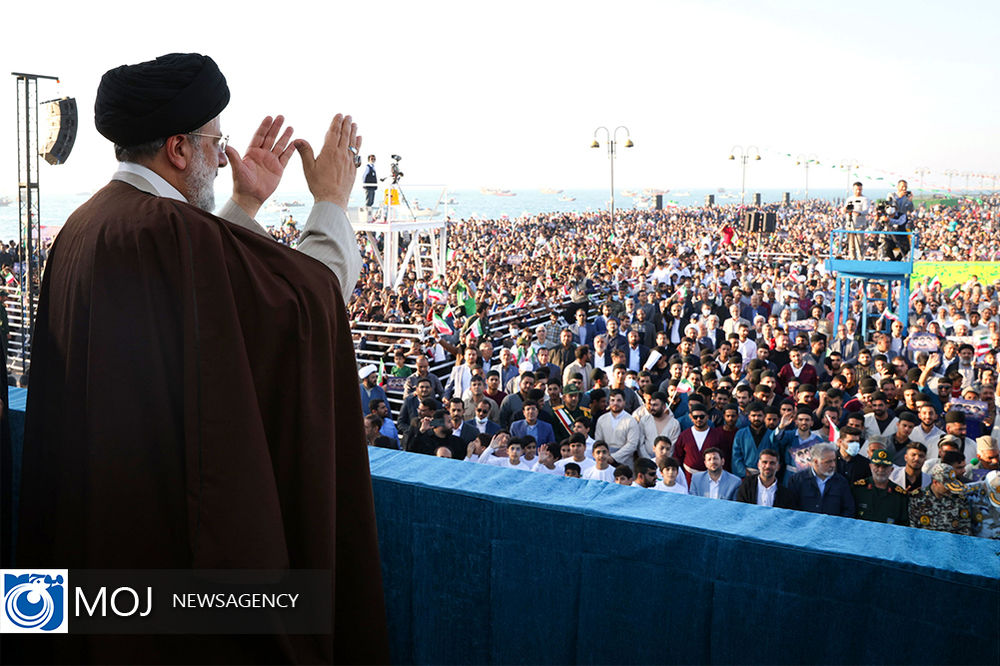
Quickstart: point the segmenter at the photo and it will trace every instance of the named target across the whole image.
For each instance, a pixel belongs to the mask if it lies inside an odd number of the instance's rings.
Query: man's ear
[[[191,160],[194,147],[185,135],[174,135],[167,139],[165,145],[165,154],[167,159],[173,167],[180,171],[184,171]]]

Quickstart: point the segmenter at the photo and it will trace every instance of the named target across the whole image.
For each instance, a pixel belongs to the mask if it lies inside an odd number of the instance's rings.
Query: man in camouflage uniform
[[[976,536],[1000,540],[1000,472],[993,470],[988,473],[983,481],[966,484],[965,491],[970,504],[972,521],[972,533]]]
[[[954,470],[950,465],[938,462],[932,467],[930,473],[932,480],[931,484],[925,488],[913,492],[909,499],[909,521],[911,526],[921,528],[967,535],[972,535],[970,504],[964,492],[964,486],[958,480]]]
[[[893,467],[892,461],[887,451],[882,449],[872,451],[869,465],[872,477],[855,481],[851,488],[856,507],[856,517],[863,520],[892,524],[909,525],[908,495],[901,487],[889,480],[889,475]]]

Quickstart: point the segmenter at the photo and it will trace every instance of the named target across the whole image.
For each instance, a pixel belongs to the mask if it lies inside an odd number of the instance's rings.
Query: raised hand
[[[237,150],[231,145],[227,145],[226,152],[233,174],[233,200],[253,218],[261,206],[276,189],[280,181],[284,170],[293,152],[293,148],[289,143],[294,129],[290,126],[279,136],[284,117],[280,115],[274,118],[266,116],[252,138],[245,155],[241,157]]]
[[[362,137],[357,135],[357,126],[348,115],[336,114],[325,136],[323,147],[319,155],[315,156],[311,146],[305,139],[297,139],[292,143],[302,159],[304,173],[308,186],[316,201],[329,201],[338,205],[346,210],[350,193],[356,179],[356,165],[355,158],[359,153]]]

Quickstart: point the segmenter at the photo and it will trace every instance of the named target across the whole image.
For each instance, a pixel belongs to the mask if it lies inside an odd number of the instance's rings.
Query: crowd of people
[[[1000,538],[1000,477],[995,433],[997,360],[1000,355],[1000,284],[974,278],[956,287],[927,279],[913,285],[911,302],[899,304],[898,290],[871,292],[868,312],[856,298],[845,321],[833,325],[833,276],[825,269],[830,229],[840,225],[840,205],[810,200],[772,209],[779,217],[777,233],[759,236],[740,232],[736,206],[620,211],[613,225],[607,214],[554,213],[507,224],[469,219],[449,225],[449,242],[455,248],[447,275],[425,282],[410,274],[397,289],[384,288],[371,248],[349,308],[354,319],[384,324],[385,335],[355,334],[359,349],[386,349],[382,370],[370,363],[361,369],[361,392],[369,444],[540,473],[596,479],[646,488]],[[921,209],[914,226],[924,255],[951,259],[993,258],[1000,243],[997,225],[1000,197],[949,208]],[[425,325],[426,340],[394,344],[392,324]],[[379,378],[404,378],[402,405],[394,410]],[[531,309],[542,316],[533,326],[517,315]],[[900,308],[907,308],[909,330],[899,320]],[[448,376],[429,371],[444,363]],[[863,317],[870,335],[861,338]]]

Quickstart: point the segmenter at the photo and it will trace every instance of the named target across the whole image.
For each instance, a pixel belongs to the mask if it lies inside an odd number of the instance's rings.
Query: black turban
[[[133,65],[123,65],[105,73],[98,88],[95,104],[95,121],[98,132],[119,146],[130,147],[160,138],[188,132],[198,129],[219,115],[229,102],[230,94],[225,78],[214,61],[208,55],[172,53],[159,57],[154,60]]]

